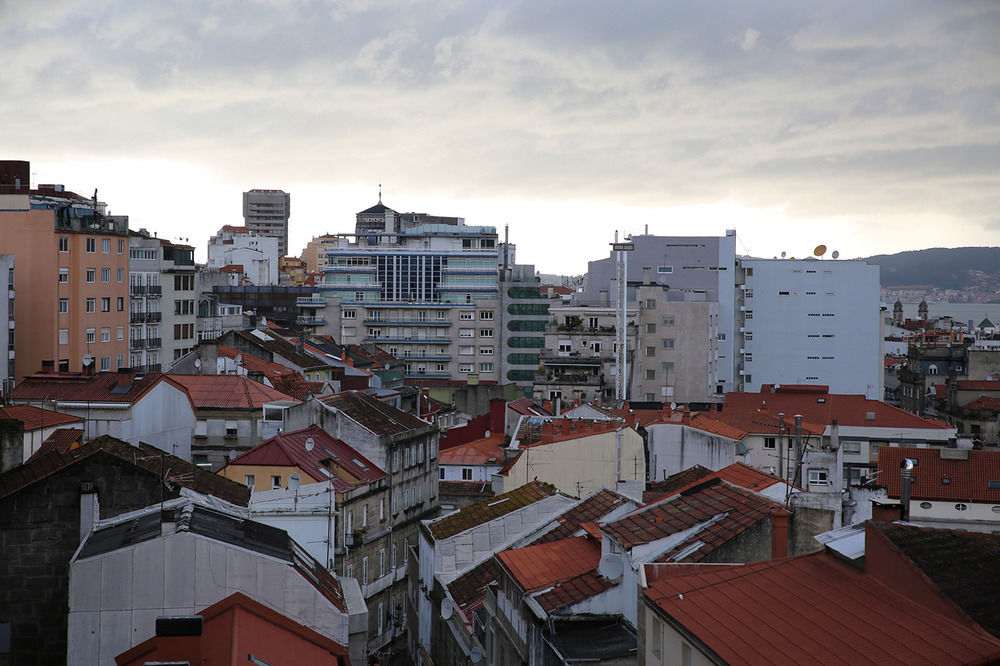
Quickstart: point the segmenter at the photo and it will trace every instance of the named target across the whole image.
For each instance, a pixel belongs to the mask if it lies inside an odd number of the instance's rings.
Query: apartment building
[[[0,225],[4,230],[4,252],[23,259],[15,261],[15,281],[19,291],[18,319],[31,322],[32,334],[15,336],[14,377],[18,380],[45,367],[62,371],[81,371],[85,366],[103,370],[114,370],[127,364],[128,290],[128,218],[106,215],[106,205],[95,197],[89,199],[68,191],[61,185],[43,185],[31,190],[28,162],[0,162],[0,175],[6,174],[0,196]]]
[[[129,331],[130,367],[138,371],[157,372],[193,349],[196,342],[196,322],[197,318],[193,246],[175,244],[141,230],[130,234],[130,287],[130,326]]]
[[[374,343],[405,362],[407,378],[466,379],[472,381],[496,381],[500,379],[499,347],[501,343],[501,322],[498,316],[498,245],[495,227],[466,225],[464,219],[432,216],[421,213],[398,213],[380,202],[356,215],[355,234],[338,234],[328,246],[323,285],[319,286],[327,302],[325,328],[317,332],[331,334],[343,344]]]
[[[325,264],[327,259],[327,251],[331,245],[335,247],[337,236],[328,234],[313,237],[307,244],[300,256],[307,273],[320,271]]]
[[[633,400],[690,403],[720,402],[724,399],[718,379],[719,367],[719,303],[706,300],[704,293],[671,289],[662,285],[646,282],[637,289],[638,311],[636,326],[641,343],[634,359],[631,375],[633,388],[630,394]]]
[[[800,260],[742,258],[739,262],[738,315],[739,390],[756,393],[763,384],[804,384],[828,386],[831,393],[860,394],[872,399],[882,398],[884,377],[883,372],[879,277],[879,267],[860,261],[806,259]]]
[[[533,265],[514,265],[501,271],[501,281],[499,287],[499,334],[502,342],[498,349],[501,382],[529,386],[533,383],[545,345],[544,331],[548,323],[550,299],[542,293]]]
[[[251,232],[258,235],[272,237],[278,240],[278,256],[285,256],[288,251],[288,225],[290,214],[290,194],[281,190],[265,189],[253,189],[243,193],[243,214],[246,228]]]
[[[732,390],[740,379],[735,374],[736,353],[734,344],[736,263],[735,252],[736,235],[734,230],[727,230],[725,236],[655,236],[647,233],[630,237],[635,249],[627,253],[627,299],[629,303],[636,303],[638,285],[650,282],[668,286],[672,292],[689,294],[684,300],[694,300],[717,304],[718,313],[716,347],[717,360],[715,384],[711,393],[718,396]],[[616,264],[614,254],[607,258],[589,262],[583,290],[574,300],[578,304],[602,306],[614,306]],[[649,278],[642,279],[647,270]]]
[[[231,284],[274,285],[279,284],[279,275],[280,239],[263,235],[246,227],[225,225],[209,240],[207,266],[229,273],[235,277]]]

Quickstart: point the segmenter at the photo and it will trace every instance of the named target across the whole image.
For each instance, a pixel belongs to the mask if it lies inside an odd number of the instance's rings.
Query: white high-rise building
[[[762,384],[812,384],[829,386],[831,393],[862,394],[871,399],[882,399],[883,370],[880,322],[879,266],[860,261],[759,259],[740,259],[737,311],[739,391],[757,392]]]
[[[230,272],[234,277],[234,284],[247,283],[259,286],[268,285],[277,285],[279,281],[279,238],[261,235],[244,227],[225,225],[209,240],[207,267]]]

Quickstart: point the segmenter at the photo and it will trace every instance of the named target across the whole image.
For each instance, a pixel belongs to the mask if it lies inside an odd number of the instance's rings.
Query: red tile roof
[[[531,416],[540,416],[549,415],[546,411],[534,403],[531,399],[525,397],[511,401],[507,403],[508,408],[519,414]]]
[[[643,592],[644,598],[673,623],[716,655],[723,664],[789,663],[892,664],[952,664],[993,663],[1000,658],[1000,641],[971,625],[964,625],[944,617],[896,593],[861,572],[822,552],[810,555],[713,569],[657,579]]]
[[[601,555],[601,545],[588,536],[581,536],[498,552],[497,557],[518,584],[526,591],[534,591],[597,569]]]
[[[480,439],[443,450],[439,452],[439,463],[453,465],[478,465],[495,464],[501,467],[504,463],[504,449],[505,435],[501,432],[493,434],[487,438]]]
[[[977,398],[966,405],[966,408],[976,410],[983,410],[1000,411],[1000,398],[981,395]]]
[[[913,472],[914,481],[911,485],[911,499],[918,499],[1000,503],[1000,451],[968,450],[882,446],[878,452],[878,482],[886,487],[888,497],[900,498],[901,478],[900,465],[904,458],[918,459],[918,463]],[[968,456],[964,459],[951,459],[952,456]],[[995,482],[996,489],[989,489],[990,482]]]
[[[554,527],[540,536],[534,543],[545,543],[570,537],[574,535],[586,523],[591,523],[599,521],[630,501],[625,497],[607,489],[601,489],[584,498],[570,509],[559,516],[552,523]]]
[[[555,486],[537,481],[533,481],[509,492],[479,501],[459,511],[429,523],[427,527],[435,539],[440,540],[445,539],[477,526],[488,522],[556,494]]]
[[[780,477],[770,474],[741,462],[736,462],[717,471],[712,472],[697,480],[691,482],[686,486],[678,489],[674,492],[682,492],[688,488],[693,487],[710,479],[716,478],[721,479],[729,483],[758,493],[776,484],[785,483]]]
[[[601,421],[582,419],[551,419],[537,425],[522,423],[515,436],[519,440],[519,448],[526,448],[588,437],[613,432],[619,429],[632,427],[628,424],[617,421]]]
[[[257,466],[296,467],[316,482],[326,481],[330,478],[320,470],[329,470],[333,475],[334,490],[341,492],[376,481],[387,475],[383,470],[347,444],[333,437],[317,425],[311,425],[306,428],[276,435],[230,461],[223,469],[230,466],[252,465]],[[312,449],[307,451],[307,442],[311,438],[313,442]]]
[[[330,396],[319,398],[321,402],[342,412],[363,427],[377,435],[384,436],[398,435],[414,430],[431,427],[427,422],[366,394],[350,391],[346,391]]]
[[[550,588],[532,596],[547,613],[551,613],[561,608],[584,600],[611,588],[616,585],[595,571],[588,571],[569,579],[556,583]]]
[[[781,424],[782,419],[776,414],[763,413],[756,411],[740,411],[734,408],[724,410],[720,415],[721,419],[732,426],[748,433],[757,434],[778,434],[783,431],[786,435],[794,431],[795,423],[793,415],[785,414],[783,430]],[[804,421],[802,425],[803,434],[818,436],[824,433],[826,425],[810,423]]]
[[[54,400],[69,402],[111,402],[133,404],[141,399],[145,394],[163,380],[182,390],[186,390],[167,375],[156,373],[141,374],[132,376],[123,387],[118,388],[119,372],[99,372],[91,376],[75,373],[64,373],[52,374],[42,373],[29,376],[16,386],[12,395],[15,400],[26,401]]]
[[[294,400],[292,397],[251,379],[244,375],[191,375],[171,374],[170,377],[187,389],[196,408],[201,409],[226,409],[259,410],[265,403],[283,400]]]
[[[959,380],[955,382],[958,391],[975,391],[1000,392],[1000,381],[994,380]]]
[[[697,526],[702,527],[658,557],[662,561],[680,557],[677,561],[698,562],[720,546],[726,543],[760,521],[773,515],[789,515],[789,511],[783,505],[718,479],[711,479],[636,510],[617,520],[604,525],[603,530],[627,549],[655,541]],[[684,551],[700,542],[700,546],[688,553]]]
[[[835,418],[840,426],[859,426],[889,428],[948,429],[952,427],[942,421],[924,418],[877,400],[870,400],[861,395],[831,394],[825,391],[825,387],[783,385],[779,388],[764,386],[759,393],[735,392],[727,393],[721,418],[728,423],[740,425],[734,421],[737,415],[751,415],[768,414],[776,417],[780,413],[784,413],[786,421],[794,422],[794,414],[802,414],[804,422],[820,426],[830,425]],[[747,429],[750,433],[758,431]]]
[[[23,423],[25,432],[65,424],[83,422],[84,418],[29,405],[9,405],[0,408],[0,418],[15,419]]]
[[[54,430],[38,450],[28,459],[28,462],[42,456],[54,451],[63,452],[67,452],[79,447],[83,441],[84,433],[83,429],[68,428]]]
[[[243,354],[237,349],[227,345],[218,345],[218,355],[222,357],[229,358],[234,360],[239,359],[239,364],[247,370],[251,372],[258,372],[269,378],[269,379],[286,375],[297,374],[294,370],[276,363],[266,361],[248,354]]]
[[[672,475],[663,480],[649,483],[648,488],[643,494],[643,502],[647,504],[671,494],[695,482],[713,474],[713,470],[697,464],[687,469]]]

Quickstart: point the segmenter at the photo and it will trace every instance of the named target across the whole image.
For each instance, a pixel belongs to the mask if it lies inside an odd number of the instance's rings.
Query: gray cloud
[[[768,3],[764,9],[737,2],[711,4],[626,2],[514,3],[262,2],[147,3],[63,1],[39,11],[28,3],[0,4],[0,35],[9,63],[0,73],[3,144],[12,158],[58,161],[97,156],[187,160],[212,166],[232,182],[394,182],[407,191],[431,191],[465,197],[608,201],[655,208],[730,200],[763,208],[783,206],[794,216],[874,218],[929,213],[980,229],[989,227],[1000,204],[1000,59],[994,36],[1000,33],[1000,8],[991,3]]]

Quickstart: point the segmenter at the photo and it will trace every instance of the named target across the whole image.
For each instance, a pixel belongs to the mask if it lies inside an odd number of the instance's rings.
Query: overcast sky
[[[509,225],[519,260],[546,272],[583,273],[587,261],[605,256],[614,233],[718,234],[735,227],[740,254],[805,256],[821,242],[849,257],[929,246],[1000,245],[1000,2],[764,2],[539,2],[222,1],[48,0],[44,3],[0,0],[0,43],[5,57],[0,72],[0,158],[31,160],[34,182],[58,182],[88,197],[96,186],[112,212],[169,238],[189,238],[203,258],[208,236],[224,224],[241,223],[241,192],[254,187],[283,189],[292,193],[291,250],[296,253],[315,234],[353,231],[354,213],[375,203],[380,182],[385,203],[397,210],[465,217],[469,224]]]

